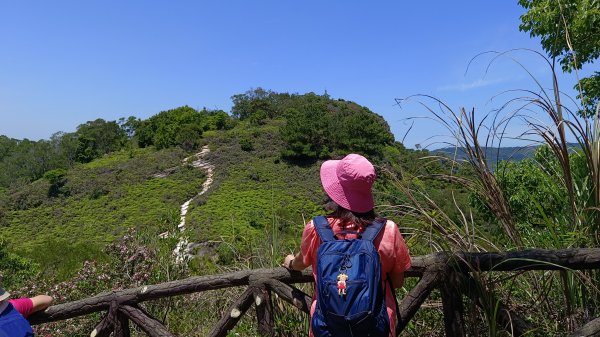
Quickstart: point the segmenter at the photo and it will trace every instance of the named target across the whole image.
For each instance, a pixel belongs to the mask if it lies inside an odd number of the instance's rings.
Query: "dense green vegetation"
[[[104,246],[122,235],[129,228],[137,228],[150,235],[155,235],[171,227],[178,219],[177,212],[182,199],[193,197],[204,180],[204,172],[179,165],[183,151],[175,149],[157,151],[150,149],[140,149],[135,151],[114,153],[90,163],[77,165],[62,176],[60,187],[43,178],[5,195],[2,220],[2,234],[6,241],[16,252],[37,262],[45,273],[55,273],[63,277],[76,271],[85,259],[95,259]],[[177,171],[164,178],[155,178],[151,176],[171,167],[178,167]]]
[[[213,240],[223,237],[251,239],[263,236],[276,219],[295,225],[286,233],[294,233],[307,217],[317,213],[321,194],[313,160],[351,151],[367,153],[379,158],[383,158],[383,148],[393,143],[393,137],[383,119],[355,103],[331,100],[328,96],[278,94],[257,89],[233,98],[240,119],[232,118],[222,111],[196,110],[186,107],[165,111],[142,121],[132,117],[115,122],[98,119],[80,125],[75,133],[58,133],[49,141],[30,142],[2,138],[2,165],[5,178],[0,199],[0,222],[3,226],[2,235],[16,252],[52,269],[58,266],[57,273],[64,276],[75,271],[76,262],[91,258],[128,228],[133,227],[155,235],[169,228],[177,218],[178,206],[196,193],[204,178],[204,171],[180,164],[182,159],[203,144],[211,144],[213,153],[210,157],[217,167],[213,195],[205,200],[196,200],[196,206],[203,206],[199,216],[193,212],[190,217],[191,228],[202,228],[198,235],[198,240]],[[345,130],[337,130],[337,141],[330,136],[299,138],[304,132],[315,135],[328,133],[324,125],[315,125],[313,130],[298,130],[306,121],[306,116],[289,111],[309,106],[311,112],[332,120],[347,117]],[[75,261],[71,263],[47,252],[63,246],[67,250],[72,250]],[[356,131],[374,129],[382,137],[355,138]],[[177,168],[165,178],[155,178],[151,175],[170,168]],[[222,228],[235,228],[236,235],[232,235]],[[255,106],[270,112],[265,116]],[[259,103],[269,99],[270,105]],[[301,149],[319,149],[306,152]]]
[[[507,161],[501,153],[517,149],[487,149],[480,147],[483,129],[497,136],[506,125],[484,126],[475,113],[447,109],[435,117],[451,119],[449,134],[458,136],[456,149],[443,149],[441,154],[410,150],[395,140],[383,118],[360,104],[316,94],[279,93],[259,88],[232,96],[231,116],[224,111],[181,107],[161,112],[145,120],[129,117],[115,121],[93,120],[80,125],[74,133],[58,132],[48,140],[35,141],[0,138],[0,270],[3,275],[2,284],[16,294],[50,293],[61,302],[86,297],[105,291],[167,281],[188,276],[278,265],[284,255],[297,250],[304,222],[321,212],[322,193],[318,176],[320,162],[354,152],[365,154],[375,163],[379,177],[375,186],[377,212],[398,222],[414,256],[441,250],[486,251],[543,248],[597,247],[600,229],[600,167],[598,156],[600,135],[589,112],[598,110],[598,73],[578,83],[581,104],[576,107],[563,105],[559,88],[548,91],[544,86],[518,93],[526,94],[508,102],[498,114],[516,102],[525,104],[528,115],[519,114],[546,145],[526,148],[520,161]],[[499,301],[534,325],[532,336],[562,335],[599,315],[600,294],[595,285],[600,278],[597,271],[583,273],[565,270],[560,272],[524,272],[511,275],[492,273],[473,275],[489,303],[466,307],[469,335],[503,336],[493,321]],[[559,3],[545,0],[519,1],[527,10],[520,28],[542,38],[542,47],[569,72],[598,59],[598,2],[594,0],[571,0]],[[207,298],[191,295],[146,304],[148,310],[164,321],[172,331],[183,336],[203,336],[239,290],[218,291]],[[304,336],[308,319],[275,299],[277,329],[281,336]],[[433,305],[420,311],[405,333],[413,336],[442,334],[440,310]],[[70,336],[88,335],[98,315],[71,322],[57,322],[40,327],[40,334],[61,332]],[[205,145],[211,150],[202,159],[212,166],[212,184],[205,194],[198,196],[209,171],[191,166],[189,159]],[[173,249],[182,236],[197,244],[189,263],[174,264]],[[242,320],[235,332],[241,335],[253,335],[256,323],[250,318]],[[191,198],[185,232],[179,232],[180,206]],[[410,278],[400,295],[416,283]],[[170,234],[159,240],[160,233]]]
[[[281,94],[259,88],[232,97],[235,104],[232,110],[234,115],[255,125],[263,124],[267,119],[282,118],[286,121],[281,130],[281,136],[285,144],[282,154],[285,158],[308,159],[324,159],[342,155],[349,152],[356,152],[371,156],[381,157],[384,146],[393,144],[394,138],[386,122],[382,117],[355,103],[342,100],[333,100],[327,95],[317,95],[313,93],[302,95],[285,93]]]
[[[205,109],[198,111],[189,107],[185,106],[179,108],[162,112],[143,121],[139,122],[135,128],[135,133],[139,146],[144,147],[152,145],[160,149],[178,146],[189,152],[198,147],[203,132],[210,130],[221,130],[233,127],[233,120],[222,110],[212,111]]]
[[[580,70],[586,64],[595,62],[600,56],[600,0],[568,0],[559,2],[551,0],[519,0],[519,4],[528,11],[521,18],[520,30],[529,32],[532,37],[540,37],[542,46],[550,58],[559,61],[564,71]],[[580,116],[593,117],[600,101],[600,72],[597,71],[592,75],[583,79],[573,86],[578,93],[577,98],[581,100],[582,106]]]
[[[381,179],[377,182],[377,198],[380,205],[394,205],[405,198],[388,179],[397,175],[418,181],[421,175],[442,171],[442,162],[421,166],[419,158],[427,155],[427,151],[410,151],[394,141],[388,126],[381,117],[355,103],[314,94],[280,94],[257,89],[234,97],[237,118],[222,113],[183,107],[162,112],[145,120],[131,118],[117,122],[93,121],[81,125],[75,133],[59,133],[50,141],[29,142],[6,139],[8,150],[0,165],[9,165],[19,156],[23,163],[35,161],[37,152],[21,152],[25,145],[41,149],[51,144],[56,151],[47,153],[58,164],[46,166],[33,174],[23,169],[29,165],[13,165],[21,180],[20,184],[2,184],[0,196],[0,222],[2,229],[4,263],[15,277],[5,279],[4,285],[27,293],[35,283],[38,291],[60,294],[62,300],[75,299],[103,291],[117,283],[122,287],[138,285],[141,280],[115,274],[115,269],[128,264],[128,256],[115,253],[115,245],[136,241],[138,249],[152,253],[141,281],[159,282],[192,274],[210,274],[232,268],[272,267],[279,264],[281,257],[297,248],[304,223],[311,217],[322,212],[320,204],[324,197],[318,177],[319,160],[337,158],[349,152],[359,152],[369,156],[378,165]],[[180,234],[201,245],[188,269],[175,266],[171,252]],[[206,144],[211,150],[203,159],[214,166],[213,183],[206,194],[195,198],[206,178],[206,171],[183,163],[183,159],[195,153]],[[448,197],[453,189],[464,204],[467,199],[466,192],[446,183],[432,182],[428,190],[448,212],[458,217]],[[186,335],[198,325],[189,326],[179,317],[185,310],[175,309],[168,313],[173,317],[169,324],[176,332]],[[186,233],[177,233],[180,204],[193,197],[186,220]],[[298,326],[286,326],[290,320],[301,323],[306,317],[285,311],[282,329],[298,331]],[[82,333],[71,325],[56,324],[59,328],[68,329],[75,335]],[[174,232],[172,239],[158,239],[158,233]],[[85,281],[91,274],[104,275],[96,282]],[[319,116],[325,124],[309,123],[312,115]],[[224,306],[221,298],[210,305],[217,310]],[[104,131],[115,136],[95,141]],[[211,319],[200,311],[193,320]],[[245,322],[239,329],[253,329],[253,323]],[[344,128],[337,127],[334,120],[343,121]],[[382,207],[382,214],[393,214]],[[260,102],[269,99],[270,105]]]

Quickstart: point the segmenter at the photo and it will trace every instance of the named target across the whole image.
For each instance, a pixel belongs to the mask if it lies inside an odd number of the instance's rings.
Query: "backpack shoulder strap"
[[[377,218],[371,225],[367,226],[361,236],[363,240],[367,240],[372,242],[378,237],[382,230],[384,228],[387,221],[385,218]]]
[[[326,217],[322,216],[317,216],[313,218],[313,223],[316,231],[318,235],[322,242],[332,241],[335,240],[335,236],[328,221]]]

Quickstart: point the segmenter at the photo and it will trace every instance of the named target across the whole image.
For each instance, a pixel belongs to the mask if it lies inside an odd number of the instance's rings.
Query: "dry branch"
[[[275,331],[272,302],[269,289],[264,285],[261,287],[254,287],[254,294],[256,309],[256,315],[258,327],[257,328],[259,336],[270,337],[275,337]]]
[[[94,329],[90,334],[90,337],[109,337],[112,332],[114,328],[114,326],[108,314],[107,314]]]
[[[457,281],[462,292],[481,308],[485,311],[489,313],[495,312],[496,325],[508,332],[513,336],[525,336],[533,330],[529,323],[520,315],[512,310],[501,301],[492,293],[483,287],[481,282],[469,275],[457,274],[458,278]]]
[[[418,272],[426,269],[432,271],[442,271],[448,268],[463,272],[478,271],[506,271],[529,270],[563,270],[600,269],[600,248],[580,248],[576,249],[548,250],[535,249],[511,252],[490,252],[470,253],[458,252],[454,253],[442,252],[413,258],[413,272]]]
[[[130,337],[129,321],[125,315],[120,312],[117,312],[116,316],[114,334],[115,337]]]
[[[557,270],[572,269],[600,269],[600,248],[583,248],[581,249],[546,250],[530,250],[511,252],[483,253],[438,253],[413,258],[412,268],[406,274],[407,278],[422,275],[422,280],[408,294],[399,307],[402,315],[401,325],[405,326],[432,290],[448,270],[466,273],[473,271]],[[196,277],[119,291],[115,291],[76,301],[52,306],[44,311],[33,314],[29,320],[33,324],[62,320],[108,309],[112,303],[120,308],[124,305],[132,306],[140,302],[179,295],[231,287],[250,285],[255,286],[267,285],[286,300],[291,299],[296,306],[298,300],[304,312],[310,302],[308,296],[295,293],[277,282],[288,283],[312,282],[312,272],[306,269],[303,273],[290,271],[280,267],[272,269],[245,270],[227,274]],[[115,336],[128,336],[127,318],[120,315],[116,318],[108,314],[105,325],[112,323],[115,330]],[[508,322],[515,326],[515,316],[505,308],[500,308],[501,316]],[[105,330],[103,322],[98,327]],[[520,323],[517,316],[517,328]],[[523,324],[523,329],[528,328]]]

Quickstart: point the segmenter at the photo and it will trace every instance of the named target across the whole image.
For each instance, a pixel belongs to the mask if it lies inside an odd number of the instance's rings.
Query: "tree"
[[[3,135],[0,135],[0,160],[2,160],[13,152],[17,145],[17,140],[10,138],[7,137]]]
[[[587,63],[592,63],[600,57],[600,0],[519,0],[519,4],[528,11],[521,18],[521,23],[519,27],[521,31],[529,32],[531,37],[540,37],[543,48],[552,59],[558,59],[564,71],[570,72],[580,68]],[[600,73],[596,72],[595,75],[582,80],[582,89],[576,84],[575,89],[579,92],[581,90],[584,95],[579,95],[586,110],[585,116],[589,116],[593,112],[600,96],[600,88],[592,83],[600,83]]]
[[[57,132],[53,134],[50,138],[50,143],[55,154],[56,152],[54,168],[67,168],[71,167],[76,163],[78,142],[76,133]]]
[[[323,159],[345,155],[350,152],[354,152],[376,157],[381,157],[385,146],[394,143],[394,137],[384,119],[366,108],[352,102],[331,100],[328,96],[310,93],[290,97],[288,104],[293,107],[287,109],[283,114],[287,123],[281,130],[282,137],[286,144],[282,154],[286,157],[297,158]]]
[[[177,144],[181,146],[185,151],[192,151],[197,148],[200,144],[200,140],[202,136],[202,130],[200,126],[201,125],[185,124],[179,131],[176,136],[176,140]]]
[[[273,117],[275,109],[270,98],[275,94],[271,91],[262,89],[261,87],[248,91],[242,94],[238,94],[231,97],[233,103],[232,112],[231,110],[233,116],[242,120],[250,117],[258,111],[262,111],[264,118],[269,117]]]
[[[125,133],[127,135],[128,139],[131,139],[135,134],[136,129],[137,129],[141,122],[140,119],[137,118],[133,116],[130,116],[126,119],[123,117],[118,120],[118,123],[121,128]]]
[[[529,11],[520,17],[522,22],[519,28],[523,31],[528,31],[532,37],[540,36],[542,46],[551,58],[558,58],[565,71],[571,71],[575,69],[580,69],[583,64],[592,62],[600,56],[600,0],[519,0],[519,4]]]
[[[198,111],[188,106],[183,106],[178,108],[161,112],[138,124],[135,133],[140,147],[144,147],[154,145],[159,149],[180,146],[187,150],[191,150],[198,145],[204,130],[215,128],[223,127],[227,124],[224,120],[217,125],[213,120],[214,115],[218,119],[223,117],[223,113],[227,119],[228,117],[225,112],[216,112],[213,116],[211,111],[207,110]]]
[[[102,119],[95,120],[79,125],[76,132],[78,137],[77,160],[81,162],[88,162],[105,154],[121,149],[127,140],[126,132],[114,121],[106,121]]]
[[[600,101],[600,72],[594,72],[596,73],[592,76],[584,78],[580,81],[581,87],[581,93],[577,97],[582,100],[582,103],[585,111],[589,111],[586,115],[593,117],[595,112],[599,105]]]
[[[58,196],[61,192],[61,187],[63,187],[66,182],[67,169],[56,169],[48,171],[44,173],[43,178],[47,180],[51,184],[48,192],[48,197],[54,197]]]

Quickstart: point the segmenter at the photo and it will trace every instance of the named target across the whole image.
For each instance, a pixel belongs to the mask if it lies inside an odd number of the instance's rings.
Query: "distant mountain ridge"
[[[491,147],[485,148],[485,153],[487,160],[491,162],[508,160],[513,161],[519,161],[530,158],[533,158],[535,152],[541,145],[528,145],[530,146],[508,147]],[[443,154],[458,160],[466,159],[465,149],[461,147],[445,147],[440,149],[430,150],[431,153],[438,154]],[[570,150],[580,147],[578,143],[569,143],[568,145]]]

